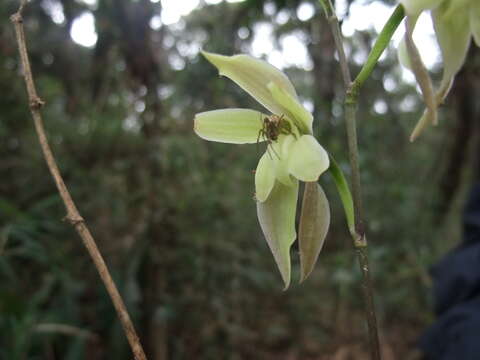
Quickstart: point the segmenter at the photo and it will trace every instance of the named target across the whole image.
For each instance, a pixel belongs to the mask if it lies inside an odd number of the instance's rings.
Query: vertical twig
[[[340,29],[339,23],[333,6],[330,0],[320,0],[321,5],[323,9],[328,22],[329,22],[337,51],[338,52],[339,62],[341,68],[342,76],[344,82],[345,88],[349,88],[351,81],[351,76],[343,45],[343,38]]]
[[[14,27],[22,66],[29,100],[29,107],[33,118],[36,131],[45,160],[66,208],[67,214],[65,218],[75,229],[81,238],[110,296],[136,360],[146,360],[146,357],[134,327],[121,296],[112,278],[101,254],[91,234],[79,212],[63,180],[48,142],[44,128],[40,110],[44,103],[38,95],[36,89],[30,65],[24,31],[22,13],[26,4],[26,0],[22,0],[17,12],[10,17]]]
[[[343,39],[338,20],[332,4],[330,0],[320,0],[322,6],[324,10],[331,27],[339,59],[342,76],[347,95],[345,101],[345,115],[349,157],[352,175],[351,179],[354,210],[355,227],[352,233],[353,244],[362,274],[362,290],[365,306],[369,337],[370,352],[372,360],[381,360],[376,314],[374,303],[373,287],[370,276],[370,271],[368,257],[368,250],[365,232],[363,209],[361,191],[360,171],[358,157],[358,146],[356,126],[356,107],[357,101],[356,97],[351,94],[352,81],[343,45]]]

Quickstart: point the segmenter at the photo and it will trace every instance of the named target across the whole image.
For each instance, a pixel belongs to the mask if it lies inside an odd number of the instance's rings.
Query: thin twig
[[[147,360],[134,327],[121,296],[112,278],[101,254],[91,234],[79,212],[63,180],[48,142],[44,128],[40,110],[45,103],[38,95],[36,89],[30,65],[24,31],[22,13],[26,4],[26,0],[22,0],[17,12],[10,17],[14,27],[29,100],[29,105],[37,134],[45,160],[53,178],[67,211],[65,219],[75,228],[93,261],[98,272],[110,296],[119,318],[133,353],[136,360]]]
[[[55,333],[82,338],[92,341],[96,341],[100,338],[98,335],[88,330],[82,329],[78,327],[70,325],[65,324],[49,323],[42,323],[34,326],[32,330],[39,333]]]
[[[339,59],[343,81],[346,89],[345,110],[345,114],[349,157],[352,174],[352,190],[354,209],[355,229],[352,235],[355,251],[362,274],[362,290],[365,306],[369,337],[369,341],[371,356],[371,360],[380,360],[381,358],[373,291],[373,287],[370,276],[367,242],[365,234],[365,231],[361,190],[360,171],[358,157],[358,144],[356,126],[356,97],[351,96],[352,79],[350,73],[343,45],[343,37],[341,33],[339,22],[332,4],[331,0],[320,0],[321,3],[331,27]]]
[[[341,68],[342,76],[344,82],[345,88],[349,88],[351,84],[351,76],[345,52],[343,45],[343,37],[341,33],[338,19],[336,15],[335,10],[330,0],[319,0],[322,6],[326,17],[330,25],[334,39],[336,49],[338,54],[340,67]]]

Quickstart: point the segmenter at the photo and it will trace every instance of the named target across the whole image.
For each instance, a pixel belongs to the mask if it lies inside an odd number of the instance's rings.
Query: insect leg
[[[279,160],[281,159],[278,153],[275,149],[272,144],[273,144],[270,140],[269,144],[273,153]],[[267,145],[267,149],[268,151],[268,147]]]
[[[273,158],[270,152],[269,147],[271,145],[271,141],[269,140],[267,140],[267,146],[266,151],[272,161],[273,159]],[[273,150],[273,147],[272,148]]]

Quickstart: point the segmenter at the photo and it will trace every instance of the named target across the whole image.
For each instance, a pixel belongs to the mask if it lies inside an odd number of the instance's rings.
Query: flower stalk
[[[376,65],[380,57],[390,42],[393,35],[405,16],[405,12],[402,5],[398,5],[387,21],[377,38],[370,52],[366,61],[361,70],[351,85],[349,84],[350,89],[349,94],[351,101],[358,96],[358,93],[366,80],[368,79]]]
[[[348,216],[350,207],[348,194],[344,191],[344,196],[340,190],[343,180],[337,172],[338,166],[332,161],[335,165],[332,172],[337,184],[347,216],[347,220],[350,230],[356,255],[362,275],[362,290],[368,327],[370,351],[372,360],[381,360],[376,314],[374,302],[373,286],[371,281],[368,254],[368,245],[365,233],[364,216],[361,187],[357,130],[356,125],[356,111],[359,92],[363,84],[371,74],[381,55],[390,41],[394,33],[404,16],[404,9],[399,5],[390,17],[376,41],[365,63],[357,77],[352,81],[343,45],[343,40],[338,19],[333,6],[330,0],[319,0],[330,24],[339,57],[341,71],[346,92],[345,101],[345,118],[349,160],[351,168],[351,177],[354,219]]]

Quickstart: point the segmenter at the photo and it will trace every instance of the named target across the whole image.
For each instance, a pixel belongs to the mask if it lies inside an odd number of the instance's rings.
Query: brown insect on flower
[[[262,123],[262,127],[259,131],[257,140],[257,144],[259,143],[260,139],[262,139],[267,142],[267,152],[269,147],[273,142],[277,141],[280,135],[294,135],[295,139],[296,137],[289,122],[285,119],[283,114],[279,116],[277,115],[271,115],[263,118]],[[273,147],[270,147],[276,156],[280,159],[280,157],[277,153]]]

